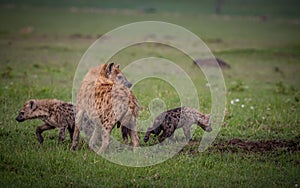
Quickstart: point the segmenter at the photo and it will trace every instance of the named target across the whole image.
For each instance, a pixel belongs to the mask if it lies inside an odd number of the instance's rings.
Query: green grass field
[[[143,1],[131,1],[120,3],[90,1],[91,9],[81,1],[75,0],[72,5],[65,1],[46,1],[45,5],[33,0],[26,3],[22,1],[0,1],[0,115],[0,177],[1,187],[154,187],[296,187],[300,185],[300,157],[299,153],[300,121],[299,115],[300,105],[300,12],[296,1],[249,1],[245,1],[247,8],[242,8],[243,2],[235,0],[225,1],[221,15],[214,15],[214,2],[208,1],[173,4]],[[182,26],[194,33],[204,40],[215,56],[224,60],[232,66],[223,70],[227,91],[226,117],[214,144],[225,144],[233,138],[237,138],[250,141],[295,141],[297,150],[291,151],[285,147],[263,152],[244,151],[236,146],[223,150],[213,146],[201,153],[197,152],[197,144],[201,139],[203,131],[197,128],[190,144],[172,158],[158,165],[138,168],[121,166],[110,162],[88,149],[87,145],[82,138],[77,152],[71,152],[69,138],[63,144],[57,144],[58,130],[43,132],[45,140],[43,146],[39,145],[35,135],[35,127],[43,122],[35,120],[18,123],[15,119],[24,102],[31,98],[55,98],[72,102],[72,87],[74,74],[81,57],[87,49],[100,35],[125,24],[148,20],[164,21]],[[164,82],[154,79],[132,88],[140,103],[140,119],[147,119],[149,115],[148,105],[151,100],[158,97],[164,100],[168,109],[180,105],[174,90]],[[196,68],[190,59],[173,49],[163,46],[142,45],[131,47],[120,52],[111,59],[126,64],[144,57],[154,56],[166,58],[178,63],[187,62],[186,70],[190,71]],[[211,97],[204,76],[193,74],[192,79],[197,83],[201,110],[207,114],[211,109]],[[140,133],[141,145],[146,145],[142,140],[144,134]],[[119,130],[114,130],[113,134],[120,137]]]

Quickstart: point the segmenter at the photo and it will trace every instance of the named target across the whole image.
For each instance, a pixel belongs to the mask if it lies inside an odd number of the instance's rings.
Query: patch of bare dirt
[[[250,141],[244,140],[237,138],[235,138],[230,140],[226,143],[216,143],[209,149],[216,149],[224,152],[227,151],[235,152],[238,150],[242,150],[255,153],[269,152],[281,149],[281,150],[285,150],[289,152],[298,152],[300,149],[300,139],[288,140],[277,140],[257,141]]]
[[[277,151],[282,151],[294,153],[300,151],[300,135],[291,140],[269,140],[253,141],[243,140],[238,138],[234,138],[230,140],[225,142],[223,141],[215,143],[207,149],[209,151],[232,152],[236,152],[243,151],[253,153],[263,153]],[[181,153],[185,153],[194,154],[198,153],[199,141],[190,141],[188,145],[184,148],[182,149]]]

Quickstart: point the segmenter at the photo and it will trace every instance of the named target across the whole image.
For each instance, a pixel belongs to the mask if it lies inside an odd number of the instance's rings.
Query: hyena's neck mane
[[[100,75],[97,79],[95,83],[96,86],[110,86],[108,85],[112,86],[113,84],[113,82],[107,78],[103,76]]]
[[[208,125],[210,120],[210,116],[202,113],[198,111],[197,114],[197,118],[198,124],[207,125]]]
[[[45,99],[43,100],[37,100],[36,103],[36,109],[34,111],[35,117],[33,118],[45,119],[51,115],[51,112],[54,112],[54,109],[60,101],[59,101],[55,99]]]
[[[98,86],[98,84],[94,85],[96,86],[95,89],[95,98],[99,97],[101,98],[106,94],[111,92],[113,87],[113,84],[112,84],[108,82],[104,82],[100,83]]]
[[[185,107],[185,109],[188,113],[189,111],[190,116],[193,117],[194,121],[194,123],[198,123],[201,119],[201,122],[204,122],[206,117],[205,118],[205,114],[202,113],[198,110],[193,108],[187,107]]]

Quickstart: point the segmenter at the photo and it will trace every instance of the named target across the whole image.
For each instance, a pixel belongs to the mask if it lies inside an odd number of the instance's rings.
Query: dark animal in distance
[[[197,64],[205,66],[216,66],[216,62],[215,64],[216,61],[218,65],[222,68],[231,68],[231,67],[228,63],[223,60],[219,58],[214,58],[216,59],[210,58],[206,59],[198,59],[194,61],[194,64]]]

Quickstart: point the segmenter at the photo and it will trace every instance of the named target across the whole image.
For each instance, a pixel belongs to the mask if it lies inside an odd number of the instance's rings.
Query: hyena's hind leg
[[[128,127],[123,126],[121,127],[122,137],[124,141],[126,145],[127,143],[128,145],[128,136],[130,133],[130,129],[126,128]]]
[[[130,131],[129,133],[131,140],[130,145],[132,145],[134,149],[139,146],[139,139],[136,128],[136,125],[134,124],[135,125],[130,127],[132,128],[128,131]]]
[[[135,121],[131,121],[130,123],[120,126],[122,127],[122,136],[125,142],[128,142],[128,135],[129,135],[131,140],[129,144],[129,145],[133,146],[133,152],[139,145],[139,138],[137,132],[136,123]]]
[[[75,126],[70,127],[69,125],[67,128],[68,130],[71,142],[73,141],[74,127]]]
[[[51,126],[47,124],[42,124],[44,125],[39,126],[36,128],[36,132],[37,138],[40,144],[42,144],[44,139],[43,140],[42,133],[47,130],[53,129],[56,127],[52,126]]]
[[[125,144],[128,144],[128,137],[130,130],[131,129],[129,129],[125,126],[121,125],[121,123],[119,120],[116,124],[118,129],[119,128],[121,127],[122,139],[123,139]]]

